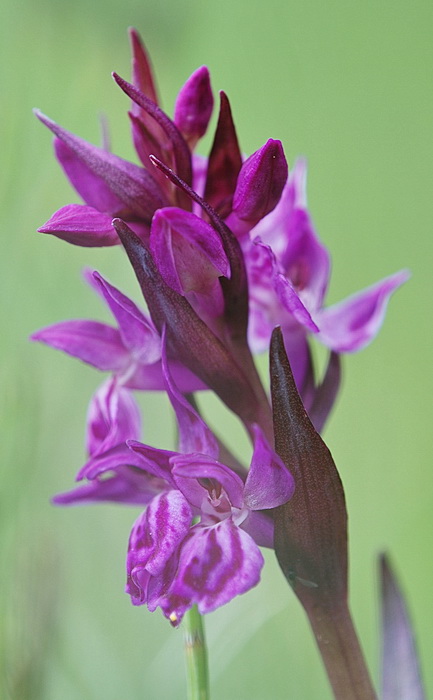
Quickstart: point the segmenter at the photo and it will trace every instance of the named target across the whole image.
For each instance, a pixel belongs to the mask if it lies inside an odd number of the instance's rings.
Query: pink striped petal
[[[91,399],[87,415],[86,432],[86,443],[88,454],[94,456],[130,439],[139,439],[141,431],[141,418],[139,409],[130,391],[118,385],[116,379],[110,379],[103,383]]]
[[[172,490],[160,494],[153,498],[146,510],[136,521],[130,535],[127,559],[127,572],[134,580],[134,574],[141,569],[146,569],[152,576],[160,573],[178,546],[188,533],[192,519],[192,513],[190,507],[184,497],[179,491]]]
[[[158,601],[160,607],[173,624],[178,624],[186,611],[196,603],[201,614],[208,613],[227,603],[236,596],[246,592],[258,583],[264,560],[257,546],[249,535],[236,526],[228,519],[213,527],[207,528],[194,527],[183,543],[180,551],[177,572],[167,594]]]

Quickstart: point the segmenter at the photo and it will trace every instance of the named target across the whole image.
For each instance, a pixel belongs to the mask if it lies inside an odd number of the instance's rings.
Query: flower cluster
[[[208,159],[194,153],[196,144],[205,133],[214,107],[208,68],[197,69],[178,93],[172,120],[161,110],[148,56],[136,32],[132,30],[132,83],[114,74],[115,81],[133,102],[129,114],[134,145],[141,165],[134,164],[79,138],[38,112],[37,117],[53,132],[55,153],[66,175],[85,203],[63,206],[39,230],[76,245],[88,247],[122,244],[131,262],[147,304],[147,313],[96,272],[85,271],[86,280],[108,306],[116,326],[90,320],[67,320],[37,331],[32,338],[70,354],[110,375],[91,400],[87,420],[87,448],[89,459],[76,477],[88,482],[54,499],[57,504],[108,501],[144,506],[131,532],[127,559],[128,591],[134,604],[146,604],[151,611],[159,607],[174,626],[194,603],[201,612],[209,612],[257,584],[263,562],[258,546],[273,546],[273,520],[270,510],[289,501],[295,488],[293,477],[273,450],[273,427],[269,399],[255,368],[253,354],[268,349],[273,328],[279,324],[299,392],[316,430],[322,429],[339,387],[339,353],[358,351],[374,338],[383,320],[390,294],[408,277],[406,271],[395,274],[333,307],[323,307],[330,274],[329,254],[316,235],[305,199],[306,164],[299,160],[290,171],[280,141],[270,139],[248,158],[241,154],[228,97],[222,92],[215,134]],[[220,439],[212,433],[197,410],[193,393],[210,389],[241,419],[252,440],[253,449],[249,471],[240,465]],[[144,445],[140,440],[140,414],[132,393],[136,390],[166,391],[177,419],[179,440],[177,452]],[[328,366],[320,382],[315,375],[308,343],[312,335],[331,350]]]

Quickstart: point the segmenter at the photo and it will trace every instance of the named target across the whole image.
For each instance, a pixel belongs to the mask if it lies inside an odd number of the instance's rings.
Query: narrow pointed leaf
[[[310,421],[299,396],[285,351],[281,329],[275,328],[271,343],[271,384],[276,450],[295,478],[295,492],[291,500],[274,511],[275,530],[274,535],[275,549],[280,566],[305,610],[317,642],[336,700],[377,700],[347,604],[347,518],[343,488],[331,454]]]
[[[276,450],[295,479],[295,493],[289,502],[277,508],[275,512],[275,548],[278,560],[286,577],[301,600],[325,599],[335,604],[345,600],[347,589],[347,518],[343,488],[330,452],[313,426],[305,410],[296,387],[284,347],[281,330],[277,327],[273,334],[271,344],[271,384]]]
[[[380,562],[381,596],[382,614],[382,691],[381,700],[426,700],[421,677],[415,642],[406,605],[394,573],[386,555],[381,555]]]

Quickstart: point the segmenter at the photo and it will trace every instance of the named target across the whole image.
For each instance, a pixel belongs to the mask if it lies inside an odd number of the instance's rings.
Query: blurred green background
[[[344,358],[345,385],[325,434],[345,483],[350,519],[351,594],[354,615],[374,678],[378,677],[378,620],[376,556],[383,549],[390,551],[410,603],[428,691],[433,698],[432,493],[431,427],[432,275],[432,35],[433,4],[427,0],[325,0],[250,2],[181,0],[104,0],[66,2],[6,0],[1,9],[1,154],[0,185],[3,250],[1,258],[1,481],[0,542],[2,561],[0,655],[10,683],[1,695],[14,700],[179,699],[185,695],[181,632],[172,630],[160,614],[133,607],[123,592],[126,543],[137,510],[110,506],[55,510],[48,502],[53,493],[70,488],[84,457],[83,437],[86,403],[101,379],[97,372],[54,351],[28,342],[31,331],[67,317],[107,318],[101,304],[79,279],[82,267],[91,265],[138,300],[136,283],[120,249],[94,250],[78,249],[34,232],[59,206],[76,200],[53,157],[49,132],[30,114],[35,106],[80,136],[99,143],[98,113],[104,112],[110,121],[114,152],[133,159],[126,113],[129,102],[109,77],[112,70],[129,77],[128,25],[138,27],[152,55],[166,109],[170,114],[177,90],[194,69],[205,62],[210,68],[215,90],[224,88],[230,97],[243,150],[249,154],[271,136],[282,139],[290,162],[300,153],[309,159],[309,203],[319,234],[332,251],[334,273],[328,302],[333,302],[405,266],[412,270],[412,279],[391,301],[385,324],[377,340],[361,354]],[[213,700],[275,699],[330,700],[328,685],[302,612],[281,576],[270,551],[261,586],[207,617]],[[162,396],[150,394],[143,403],[145,441],[167,448],[167,404]]]

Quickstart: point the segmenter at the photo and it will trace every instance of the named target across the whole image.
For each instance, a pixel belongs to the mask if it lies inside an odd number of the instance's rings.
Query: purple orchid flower
[[[72,491],[55,496],[52,502],[62,505],[102,502],[118,502],[136,505],[146,505],[155,493],[150,484],[145,484],[133,467],[137,461],[125,445],[128,439],[139,439],[141,434],[141,419],[139,409],[130,391],[124,387],[113,377],[102,384],[90,401],[87,418],[86,445],[89,458],[81,471],[99,474],[101,463],[107,470],[112,463],[116,468],[109,478],[101,479],[96,478]],[[77,478],[81,479],[80,472]]]
[[[51,325],[32,334],[31,339],[60,350],[102,371],[111,371],[116,377],[118,383],[132,389],[145,390],[164,390],[165,386],[162,372],[161,357],[161,337],[151,321],[132,301],[95,271],[85,273],[85,279],[100,295],[109,308],[118,324],[118,328],[96,321],[75,319]],[[206,388],[194,374],[175,359],[171,362],[173,372],[182,389],[186,391],[193,391]]]
[[[141,503],[147,507],[134,524],[130,537],[127,560],[127,591],[135,605],[146,604],[153,612],[158,606],[174,626],[180,624],[183,614],[196,603],[202,613],[210,612],[258,583],[263,561],[258,545],[271,547],[273,542],[273,522],[264,511],[286,502],[294,492],[293,478],[277,455],[270,448],[259,427],[255,426],[254,450],[249,471],[245,481],[230,468],[218,461],[219,448],[214,436],[195,410],[182,395],[171,377],[164,351],[163,356],[163,370],[166,388],[178,421],[180,453],[158,450],[131,439],[113,446],[103,435],[96,446],[96,452],[78,474],[78,479],[87,478],[91,483],[55,497],[54,502],[61,505],[112,500],[116,502]],[[119,430],[116,416],[116,439],[124,438],[130,428]],[[96,411],[99,424],[101,412]]]
[[[258,583],[263,560],[257,545],[272,546],[273,521],[261,512],[287,501],[293,493],[293,481],[289,473],[269,447],[258,427],[254,452],[246,483],[228,467],[209,456],[197,453],[177,454],[168,459],[171,485],[151,502],[146,510],[137,520],[131,533],[127,562],[128,581],[127,590],[134,604],[147,604],[150,611],[160,607],[167,618],[175,625],[179,624],[183,615],[193,604],[197,604],[200,612],[207,613],[228,602],[235,596],[245,592]],[[131,449],[147,457],[147,448],[139,443],[129,442]],[[196,524],[192,524],[194,518],[199,520]]]
[[[149,59],[136,31],[132,30],[132,84],[114,74],[114,79],[132,102],[129,114],[134,145],[142,165],[130,163],[75,136],[38,112],[37,116],[55,135],[55,152],[63,170],[85,203],[64,206],[39,230],[84,247],[123,244],[146,300],[149,316],[96,272],[85,277],[111,311],[117,326],[90,320],[66,320],[38,331],[31,337],[111,374],[90,401],[86,439],[88,459],[76,477],[87,482],[53,500],[62,505],[108,501],[144,507],[132,529],[127,556],[127,590],[134,604],[160,610],[176,627],[192,604],[206,614],[257,584],[264,561],[258,546],[273,546],[274,519],[268,511],[288,502],[294,491],[293,477],[272,448],[274,435],[271,407],[250,353],[267,349],[274,326],[281,326],[285,345],[304,406],[298,406],[303,418],[307,410],[316,430],[320,431],[335,399],[340,379],[339,353],[359,350],[372,340],[381,326],[390,294],[408,278],[402,271],[333,307],[323,307],[330,276],[330,256],[314,231],[305,196],[305,164],[298,162],[289,175],[281,142],[272,139],[245,160],[241,155],[228,98],[221,92],[218,123],[208,160],[192,152],[206,130],[214,107],[209,72],[205,66],[194,72],[177,96],[173,120],[161,110]],[[240,418],[254,443],[249,472],[232,459],[229,450],[214,436],[193,405],[192,391],[210,389]],[[175,452],[140,443],[140,415],[131,390],[166,390],[178,422],[179,444]],[[329,363],[321,383],[316,382],[308,339],[311,334],[330,349]]]
[[[330,275],[330,262],[329,253],[317,237],[307,208],[305,183],[306,179],[305,161],[298,161],[291,172],[288,183],[276,208],[258,223],[243,244],[249,283],[250,303],[249,344],[256,353],[268,349],[273,327],[281,325],[288,354],[298,387],[302,390],[309,370],[309,355],[307,345],[307,334],[311,333],[322,343],[336,353],[355,352],[366,346],[375,336],[381,327],[391,294],[408,279],[408,271],[401,271],[329,308],[323,306]]]

